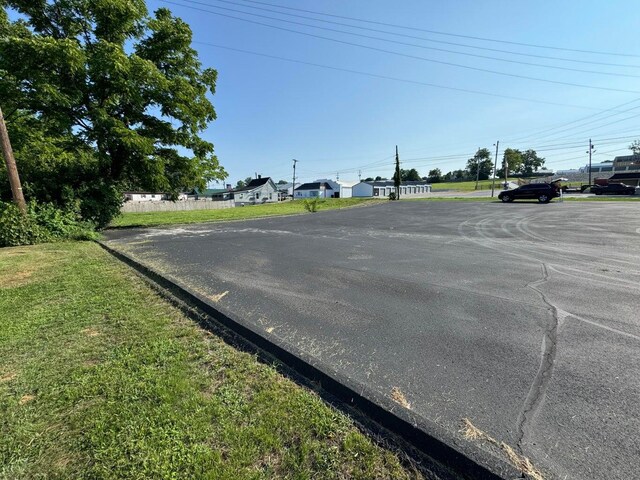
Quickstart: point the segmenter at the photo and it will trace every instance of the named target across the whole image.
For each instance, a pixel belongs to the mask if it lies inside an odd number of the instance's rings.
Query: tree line
[[[483,181],[492,177],[494,164],[491,153],[488,148],[479,148],[473,157],[468,159],[466,168],[453,170],[443,174],[440,168],[435,168],[428,171],[428,175],[422,176],[415,168],[407,169],[400,169],[400,181],[418,181],[422,180],[432,183],[455,181],[466,181],[478,179]],[[508,175],[530,176],[544,167],[545,159],[538,156],[535,150],[531,149],[523,151],[517,149],[507,148],[503,153],[502,161],[496,171],[497,178],[503,178],[506,164],[508,169]],[[388,179],[384,177],[366,177],[363,181],[383,181]],[[396,176],[395,172],[391,179],[395,181]]]

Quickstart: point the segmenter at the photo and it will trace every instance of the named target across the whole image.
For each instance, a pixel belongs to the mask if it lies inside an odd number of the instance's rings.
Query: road
[[[634,479],[640,466],[640,205],[625,202],[563,203],[421,202],[415,201],[298,216],[158,229],[107,231],[107,243],[215,301],[267,334],[301,349],[355,381],[389,397],[393,388],[399,389],[414,412],[459,437],[462,418],[527,458],[550,479]],[[478,446],[497,456],[502,453],[485,441],[477,440]]]

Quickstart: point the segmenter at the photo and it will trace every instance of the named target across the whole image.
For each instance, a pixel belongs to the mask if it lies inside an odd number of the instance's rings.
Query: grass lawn
[[[436,183],[432,184],[432,190],[433,192],[449,190],[450,191],[462,191],[467,192],[475,190],[476,181],[467,181],[463,182],[454,182]],[[492,180],[482,180],[478,182],[478,190],[491,190]],[[504,180],[496,179],[495,184],[495,188],[496,192],[500,192],[502,189],[502,184]],[[508,179],[511,181],[516,181],[516,179]]]
[[[166,225],[249,219],[260,217],[308,213],[305,209],[303,200],[297,200],[278,203],[216,210],[203,210],[168,212],[130,213],[123,213],[112,221],[110,227],[142,227]],[[381,202],[381,200],[374,200],[367,198],[346,198],[342,199],[324,199],[319,201],[318,211],[350,207]]]
[[[402,466],[397,455],[378,447],[339,412],[325,404],[315,393],[300,387],[246,353],[239,352],[198,327],[159,296],[138,277],[92,242],[80,242],[0,249],[0,479],[63,478],[158,478],[263,479],[278,478],[414,478],[420,475]]]

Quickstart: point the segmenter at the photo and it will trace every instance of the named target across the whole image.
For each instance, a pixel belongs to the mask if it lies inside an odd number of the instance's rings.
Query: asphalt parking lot
[[[122,251],[213,300],[262,331],[304,351],[361,384],[390,397],[393,388],[402,393],[412,411],[459,437],[462,419],[469,419],[476,427],[528,457],[550,479],[634,479],[640,468],[640,204],[623,202],[555,203],[429,202],[415,201],[281,218],[152,229],[115,230],[106,232],[108,246]],[[496,453],[488,444],[477,446]]]

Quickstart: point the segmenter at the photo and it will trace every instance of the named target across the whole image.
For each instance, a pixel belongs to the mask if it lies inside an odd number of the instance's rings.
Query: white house
[[[274,203],[278,201],[279,195],[277,187],[270,177],[263,178],[259,175],[258,178],[252,180],[244,187],[233,190],[233,196],[236,205],[244,206],[245,205],[251,205],[267,203]]]
[[[309,183],[305,183],[301,185],[295,189],[295,198],[334,198],[334,194],[335,192],[329,183],[325,182],[313,182]]]
[[[315,182],[324,182],[330,185],[333,192],[333,198],[352,198],[352,187],[358,182],[352,182],[336,180],[336,181],[329,179],[320,179]]]
[[[361,182],[352,187],[352,193],[353,197],[363,197],[384,198],[389,196],[395,189],[393,181],[370,181],[366,182]],[[416,198],[425,196],[431,192],[431,186],[426,181],[405,181],[401,183],[400,190],[400,198]]]
[[[167,200],[168,196],[164,193],[154,192],[124,192],[125,203],[128,201],[141,202],[158,201]]]

